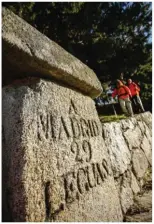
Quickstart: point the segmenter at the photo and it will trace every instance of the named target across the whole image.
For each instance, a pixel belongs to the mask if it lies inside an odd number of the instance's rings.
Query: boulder
[[[3,74],[5,73],[5,76],[3,75],[3,80],[4,84],[12,82],[12,80],[29,76],[36,76],[45,77],[51,79],[55,79],[88,95],[94,98],[102,93],[102,89],[101,84],[98,80],[94,72],[87,66],[75,57],[67,52],[61,47],[53,41],[41,33],[22,19],[6,8],[3,7],[2,14],[2,36],[3,52],[2,56],[3,60]]]
[[[142,150],[137,149],[133,151],[132,161],[133,167],[134,172],[136,177],[139,179],[143,178],[143,177],[145,173],[148,168],[148,162],[145,156],[145,155]]]
[[[108,123],[102,124],[103,126],[103,137],[105,140],[106,145],[110,158],[112,166],[113,174],[114,172],[114,177],[117,177],[122,174],[127,170],[129,165],[131,161],[131,154],[126,141],[125,140],[123,136],[123,134],[121,130],[121,123],[115,122],[111,122],[113,123]]]
[[[131,188],[131,172],[132,171],[128,170],[123,174],[120,188],[120,198],[122,210],[124,214],[128,211],[128,209],[132,206],[134,201],[133,200],[133,192]]]

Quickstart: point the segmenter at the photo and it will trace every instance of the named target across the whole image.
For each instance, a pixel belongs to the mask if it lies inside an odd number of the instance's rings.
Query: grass
[[[100,115],[99,117],[102,123],[112,122],[116,122],[122,120],[120,119],[124,119],[127,117],[124,115],[116,115],[118,116],[114,115],[110,115],[109,117],[109,115],[103,116],[105,115]]]

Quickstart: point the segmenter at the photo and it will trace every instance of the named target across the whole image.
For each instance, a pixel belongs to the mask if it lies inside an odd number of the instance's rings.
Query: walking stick
[[[115,109],[114,104],[112,104],[113,112],[114,110],[114,114],[117,118],[117,114]]]

